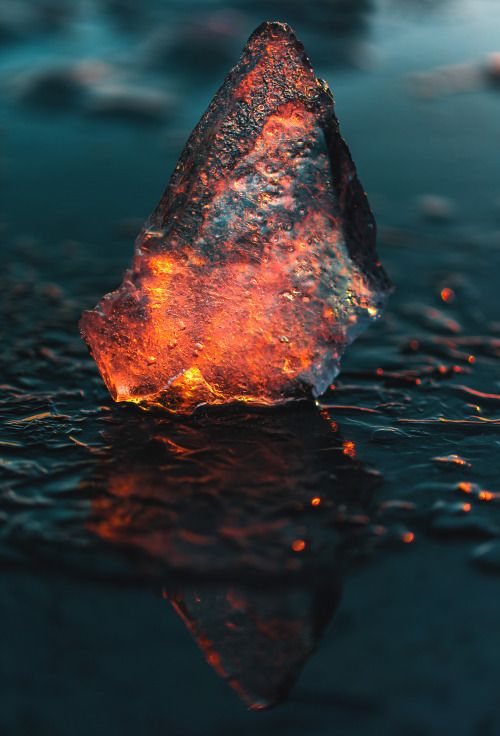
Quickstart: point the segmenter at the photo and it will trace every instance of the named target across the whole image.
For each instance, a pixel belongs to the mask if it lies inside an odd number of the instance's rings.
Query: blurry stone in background
[[[500,90],[500,52],[492,52],[483,59],[451,65],[441,66],[425,71],[410,75],[409,79],[411,88],[416,95],[422,99],[431,100],[442,98],[450,95],[476,91],[486,88],[496,89]]]
[[[447,223],[453,220],[456,214],[456,207],[452,200],[446,197],[433,194],[424,194],[418,201],[418,207],[421,217],[429,221]]]
[[[97,86],[87,100],[85,110],[88,114],[105,119],[110,119],[133,123],[160,123],[171,117],[175,108],[175,101],[173,97],[160,89],[148,88],[139,85],[117,84],[112,84]]]
[[[486,62],[485,69],[486,76],[489,82],[500,90],[500,52],[492,52],[488,57]]]
[[[74,65],[64,65],[60,64],[31,69],[15,77],[10,86],[14,97],[17,101],[44,108],[62,109],[67,110],[78,106],[85,92],[85,84],[78,74]]]

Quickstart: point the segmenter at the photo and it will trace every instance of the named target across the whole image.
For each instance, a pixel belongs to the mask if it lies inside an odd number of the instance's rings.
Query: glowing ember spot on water
[[[415,536],[413,532],[405,532],[402,537],[402,541],[406,544],[410,544],[414,542]]]
[[[302,539],[298,539],[294,540],[291,546],[292,550],[297,553],[301,552],[305,549],[306,545],[305,541]]]
[[[441,290],[440,295],[443,302],[448,303],[452,302],[453,301],[455,297],[455,293],[454,292],[451,288],[446,287]]]
[[[483,490],[479,492],[478,496],[479,500],[488,502],[493,500],[495,498],[495,494],[489,491]]]
[[[434,457],[433,460],[437,463],[444,466],[457,466],[470,469],[472,465],[469,461],[456,454],[449,454],[451,455]]]
[[[321,503],[321,498],[319,497],[315,497],[311,499],[311,505],[315,507],[319,506]]]
[[[161,201],[138,238],[134,260],[119,289],[103,298],[96,309],[82,315],[81,332],[114,399],[148,406],[161,405],[177,411],[190,411],[200,404],[220,404],[233,401],[274,404],[300,396],[320,396],[338,373],[340,359],[347,345],[381,313],[391,287],[376,254],[374,221],[345,142],[341,139],[329,89],[316,78],[302,47],[288,26],[266,22],[252,35],[238,65],[233,69],[188,141]]]
[[[356,447],[354,442],[349,440],[343,442],[343,453],[348,456],[352,458],[356,458]]]

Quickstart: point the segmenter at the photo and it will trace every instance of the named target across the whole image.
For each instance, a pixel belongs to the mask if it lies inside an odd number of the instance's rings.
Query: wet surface
[[[316,648],[289,702],[259,723],[274,733],[325,733],[334,721],[340,733],[435,734],[452,726],[456,734],[497,733],[499,712],[492,686],[498,679],[498,573],[500,569],[500,505],[497,461],[500,438],[500,317],[496,281],[500,258],[495,192],[500,193],[494,159],[499,99],[492,86],[431,102],[415,99],[407,73],[464,61],[436,39],[458,40],[472,27],[466,58],[481,59],[490,51],[491,2],[470,6],[449,2],[417,31],[405,15],[366,9],[342,37],[346,50],[372,43],[386,59],[368,71],[353,71],[344,52],[324,65],[337,99],[337,110],[375,208],[380,227],[379,251],[396,289],[386,316],[350,349],[338,380],[317,406],[305,402],[284,411],[202,411],[186,420],[113,405],[76,330],[79,313],[118,282],[141,222],[165,184],[165,173],[204,106],[187,93],[197,88],[196,74],[187,65],[173,75],[168,60],[134,67],[135,83],[178,89],[172,122],[139,123],[120,112],[120,122],[86,121],[81,100],[70,111],[40,110],[13,94],[1,110],[7,145],[1,286],[2,334],[0,545],[3,624],[10,637],[0,659],[1,688],[8,694],[0,718],[1,733],[63,733],[67,712],[79,716],[75,733],[101,732],[118,722],[123,733],[254,731],[255,724],[221,681],[226,680],[250,706],[261,707],[283,699]],[[33,24],[1,50],[4,79],[44,58],[76,56],[68,39],[76,33],[82,57],[98,56],[105,37],[108,57],[123,71],[124,30],[95,10],[59,36],[49,52],[47,29],[33,33]],[[238,48],[254,12],[242,7],[229,35]],[[365,134],[372,87],[387,105],[372,112],[377,144]],[[182,618],[222,680],[209,672],[173,611]],[[207,102],[221,73],[216,59],[200,87]],[[125,25],[135,11],[125,3],[108,5]],[[179,715],[170,703],[199,710],[200,716]],[[196,29],[176,10],[176,28]],[[146,54],[143,35],[134,30],[137,53]],[[131,704],[133,696],[147,704],[147,717]],[[405,122],[397,138],[391,130],[394,117]],[[100,697],[122,701],[103,711]],[[425,37],[431,50],[423,60],[419,45]],[[306,36],[316,26],[297,19]],[[67,693],[66,680],[84,695]],[[173,604],[169,618],[163,597]]]

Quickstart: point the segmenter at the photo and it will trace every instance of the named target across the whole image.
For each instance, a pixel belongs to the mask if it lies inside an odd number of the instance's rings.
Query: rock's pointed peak
[[[296,40],[296,35],[290,25],[284,22],[278,21],[264,21],[259,25],[251,35],[248,42],[255,38],[262,38],[266,39],[270,38],[277,38],[281,37]]]
[[[304,53],[304,47],[297,37],[293,28],[286,23],[278,21],[264,21],[250,36],[244,49],[255,48],[260,44],[264,49],[267,44],[275,44],[274,50],[278,51],[280,46],[283,50],[288,45],[293,45],[300,51]]]

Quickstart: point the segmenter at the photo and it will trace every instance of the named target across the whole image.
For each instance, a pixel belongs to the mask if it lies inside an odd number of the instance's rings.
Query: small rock
[[[456,207],[452,200],[442,196],[431,194],[426,194],[419,198],[418,205],[420,214],[424,219],[435,222],[440,222],[444,223],[453,220],[456,214]]]
[[[76,106],[81,100],[84,90],[84,85],[73,67],[69,65],[59,65],[30,71],[14,80],[12,88],[14,97],[21,102],[39,107],[68,109]]]
[[[136,123],[153,123],[162,122],[171,115],[174,105],[173,98],[168,94],[158,89],[137,87],[128,85],[109,85],[95,87],[86,104],[86,110],[89,114],[103,118],[111,118]]]
[[[500,52],[494,52],[488,55],[485,66],[485,72],[488,82],[494,86],[500,89]]]

